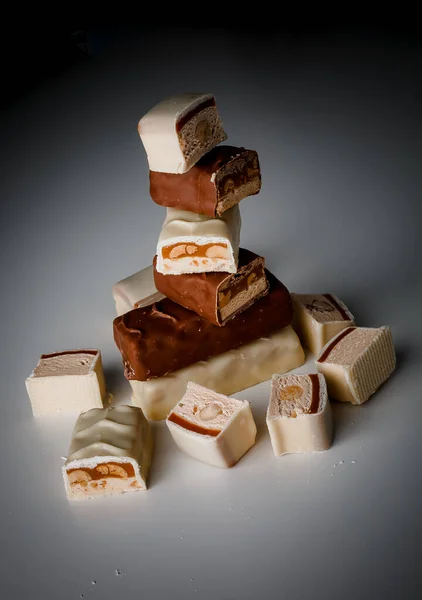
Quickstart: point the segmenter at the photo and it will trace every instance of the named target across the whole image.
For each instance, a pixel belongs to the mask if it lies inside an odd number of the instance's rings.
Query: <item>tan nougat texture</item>
[[[78,350],[68,350],[42,355],[37,365],[25,382],[33,413],[35,417],[60,414],[79,414],[79,412],[93,408],[102,408],[108,405],[110,397],[106,389],[106,384],[103,370],[101,352],[96,349],[80,349]]]
[[[184,396],[167,417],[166,423],[175,442],[180,449],[194,458],[212,466],[227,468],[234,466],[239,460],[255,443],[257,430],[253,417],[249,402],[234,399],[189,381]]]
[[[290,374],[284,375],[274,374],[271,383],[270,398],[266,417],[266,421],[270,436],[271,442],[275,456],[290,453],[325,451],[331,447],[333,438],[333,421],[331,407],[328,397],[326,383],[323,375],[315,373],[311,374]]]
[[[66,462],[62,469],[66,492],[69,499],[85,499],[147,489],[147,479],[152,458],[153,446],[153,435],[151,426],[139,407],[119,405],[114,407],[103,409],[94,409],[81,413],[76,422],[73,432]]]

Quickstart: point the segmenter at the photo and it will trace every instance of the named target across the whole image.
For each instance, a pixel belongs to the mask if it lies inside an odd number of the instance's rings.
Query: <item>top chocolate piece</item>
[[[115,342],[122,355],[125,377],[130,380],[144,381],[165,375],[261,338],[265,338],[291,324],[293,313],[290,292],[271,272],[265,271],[270,287],[268,294],[255,302],[245,311],[238,314],[227,322],[224,327],[219,327],[211,323],[206,319],[167,298],[146,307],[134,309],[114,319],[113,324],[113,333]]]
[[[150,171],[181,174],[186,172],[205,154],[218,144],[228,138],[225,132],[216,107],[215,97],[211,94],[193,93],[184,93],[171,96],[156,105],[141,118],[138,124],[138,131],[146,152]]]
[[[204,156],[187,172],[180,175],[150,171],[150,194],[152,198],[158,205],[185,210],[206,215],[212,217],[220,216],[227,210],[248,196],[257,194],[261,188],[261,174],[257,151],[226,145],[221,145],[215,147]]]

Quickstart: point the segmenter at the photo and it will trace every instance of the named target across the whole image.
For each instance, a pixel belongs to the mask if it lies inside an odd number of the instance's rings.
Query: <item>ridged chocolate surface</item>
[[[219,316],[218,292],[223,288],[226,294],[228,290],[235,289],[247,276],[251,271],[259,271],[261,276],[265,278],[265,259],[246,249],[240,248],[237,274],[233,274],[213,272],[191,274],[167,275],[159,273],[156,269],[156,256],[153,260],[154,274],[154,282],[157,290],[175,302],[195,312],[216,325],[221,326],[223,322]],[[238,313],[245,309],[253,302],[258,300],[257,296],[236,311]],[[261,297],[268,292],[268,287],[265,292],[258,296]]]
[[[224,327],[218,327],[196,313],[187,309],[167,298],[150,306],[134,309],[114,319],[113,324],[114,339],[123,359],[125,377],[130,380],[144,381],[165,375],[195,363],[238,347],[263,337],[273,334],[291,323],[293,312],[290,294],[286,287],[273,274],[265,270],[270,287],[269,293],[254,303],[246,310],[228,321]]]
[[[256,158],[258,162],[258,156],[256,151],[227,145],[218,145],[211,150],[185,173],[179,174],[151,171],[149,172],[151,198],[159,205],[172,208],[176,208],[206,215],[212,217],[217,216],[218,193],[216,185],[216,177],[219,170],[224,166],[233,161]]]

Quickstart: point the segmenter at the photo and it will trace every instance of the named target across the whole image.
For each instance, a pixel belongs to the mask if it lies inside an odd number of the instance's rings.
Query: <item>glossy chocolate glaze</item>
[[[219,316],[219,292],[223,289],[225,294],[230,290],[237,293],[244,288],[242,284],[246,284],[248,275],[254,271],[265,278],[265,259],[244,248],[239,248],[238,272],[234,274],[212,272],[204,273],[173,275],[164,275],[156,271],[156,256],[153,260],[154,272],[154,282],[157,290],[175,302],[195,312],[209,321],[219,326],[223,324]],[[259,298],[268,292],[268,288]],[[245,311],[246,305],[240,309]],[[252,301],[257,301],[258,297]]]
[[[113,324],[114,339],[123,359],[125,377],[130,380],[144,381],[165,375],[261,338],[266,337],[291,324],[293,312],[290,294],[286,287],[273,274],[265,270],[270,287],[268,294],[255,302],[245,311],[238,314],[227,322],[224,327],[218,327],[199,315],[167,298],[146,307],[134,309],[114,319]]]
[[[256,161],[258,165],[258,176],[261,180],[257,153],[253,150],[248,150],[242,147],[237,147],[226,145],[218,145],[201,158],[188,172],[181,174],[175,174],[150,171],[149,175],[150,183],[150,194],[154,202],[162,206],[181,209],[213,217],[217,217],[217,207],[219,200],[219,191],[216,185],[219,170],[230,162],[240,160]],[[248,177],[246,172],[243,177],[236,177],[234,183],[238,185],[245,183],[244,179]],[[224,187],[224,178],[221,183]]]

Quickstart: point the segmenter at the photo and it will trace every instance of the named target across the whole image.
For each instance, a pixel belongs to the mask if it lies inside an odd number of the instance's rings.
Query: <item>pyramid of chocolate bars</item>
[[[185,93],[169,97],[152,108],[139,122],[138,131],[147,155],[149,169],[150,195],[155,203],[166,208],[166,215],[151,265],[114,285],[113,292],[118,315],[113,322],[114,339],[123,359],[124,373],[132,388],[132,403],[142,408],[148,419],[162,420],[182,397],[190,381],[229,395],[271,378],[273,373],[283,373],[304,364],[305,356],[299,339],[291,326],[293,311],[289,290],[266,268],[264,258],[245,248],[239,247],[241,223],[239,203],[244,198],[258,194],[261,188],[261,173],[257,151],[223,144],[227,138],[213,94]]]

